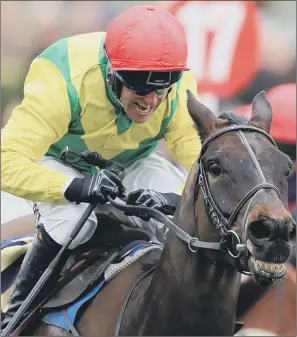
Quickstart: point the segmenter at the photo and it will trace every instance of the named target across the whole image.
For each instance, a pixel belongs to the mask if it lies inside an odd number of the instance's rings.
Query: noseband
[[[167,216],[157,210],[142,206],[132,206],[120,203],[108,197],[109,202],[119,209],[130,213],[136,216],[140,214],[149,216],[162,223],[180,239],[186,243],[190,251],[195,253],[200,249],[204,249],[212,253],[216,251],[227,252],[227,259],[224,255],[224,260],[232,264],[236,268],[238,272],[245,274],[250,274],[245,266],[240,262],[239,258],[246,249],[246,245],[242,243],[241,239],[238,234],[231,229],[232,226],[239,213],[248,201],[252,199],[258,191],[265,189],[274,190],[280,199],[281,197],[280,193],[274,185],[267,183],[257,159],[252,149],[242,131],[250,131],[262,134],[268,138],[273,145],[277,147],[276,143],[268,133],[261,129],[251,126],[244,126],[232,125],[233,126],[220,130],[208,138],[203,144],[198,160],[198,171],[194,194],[194,203],[197,201],[199,189],[201,191],[204,199],[205,209],[210,220],[215,226],[219,232],[221,237],[220,242],[207,242],[199,240],[197,237],[193,237],[178,226]],[[257,170],[262,182],[251,189],[240,201],[233,211],[228,219],[223,215],[217,206],[211,194],[206,175],[201,159],[207,147],[212,141],[220,136],[230,132],[237,132],[242,140]],[[251,203],[249,203],[244,218],[245,218]],[[235,238],[236,243],[232,242]],[[213,258],[210,259],[215,263]],[[194,206],[194,210],[197,208]]]
[[[262,134],[267,137],[276,148],[277,145],[270,135],[263,130],[252,126],[244,126],[232,125],[230,127],[220,130],[208,138],[203,144],[200,155],[198,159],[198,163],[199,167],[194,196],[194,203],[197,199],[199,190],[201,190],[204,200],[205,207],[210,220],[215,226],[220,233],[222,238],[220,247],[227,251],[232,258],[238,260],[243,251],[247,248],[242,242],[237,233],[231,230],[232,226],[238,215],[245,205],[247,201],[254,197],[257,192],[264,189],[274,190],[281,200],[281,195],[278,189],[274,185],[267,183],[258,161],[251,147],[242,131],[250,131]],[[257,170],[262,182],[254,187],[245,195],[243,197],[231,213],[230,217],[227,219],[218,208],[211,194],[204,167],[201,159],[208,146],[212,141],[220,136],[230,132],[237,132],[246,148]],[[249,274],[241,264],[236,260],[236,266],[239,271],[246,274]]]

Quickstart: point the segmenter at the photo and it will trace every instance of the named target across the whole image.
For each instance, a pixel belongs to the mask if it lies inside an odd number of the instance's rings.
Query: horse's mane
[[[240,125],[248,125],[249,121],[249,119],[244,116],[235,114],[231,111],[227,111],[222,113],[217,117],[221,120],[227,121],[231,124]]]

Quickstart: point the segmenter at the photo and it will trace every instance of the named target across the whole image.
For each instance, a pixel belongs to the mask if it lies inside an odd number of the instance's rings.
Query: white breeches
[[[180,194],[181,188],[185,184],[187,176],[187,171],[183,172],[164,158],[156,154],[153,154],[148,157],[136,161],[124,170],[126,175],[123,182],[126,188],[128,193],[140,189],[153,189],[160,192],[172,192]],[[78,205],[70,202],[62,205],[46,203],[38,203],[30,202],[38,221],[37,223],[42,224],[47,233],[59,244],[63,245],[88,205],[84,202]],[[112,214],[112,217],[118,219],[125,225],[132,227],[145,229],[150,235],[153,240],[164,242],[167,230],[162,224],[152,219],[146,223],[138,217],[130,216],[125,216],[123,212],[119,211],[109,203],[105,205],[100,205],[96,207],[95,212],[102,214]],[[72,242],[69,248],[72,249],[88,241],[92,236],[95,231],[97,224],[97,220],[94,212],[93,212],[77,236]],[[40,161],[40,165],[69,175],[75,177],[82,177],[82,174],[70,167],[63,164],[52,157],[45,157]]]

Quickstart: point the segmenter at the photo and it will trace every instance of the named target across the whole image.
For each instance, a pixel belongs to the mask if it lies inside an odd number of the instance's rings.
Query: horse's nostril
[[[248,229],[249,235],[251,239],[269,239],[271,235],[271,229],[269,221],[257,220],[258,221],[254,221],[248,225]]]
[[[296,238],[296,223],[291,223],[289,227],[288,233],[289,235],[289,239],[291,240],[295,240]]]

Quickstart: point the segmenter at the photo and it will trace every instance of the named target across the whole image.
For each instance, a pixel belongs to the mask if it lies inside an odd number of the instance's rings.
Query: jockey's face
[[[127,115],[132,121],[139,124],[144,123],[149,120],[153,113],[156,109],[166,97],[169,89],[167,89],[159,95],[154,91],[145,96],[140,96],[130,91],[127,87],[123,86],[120,100]]]

